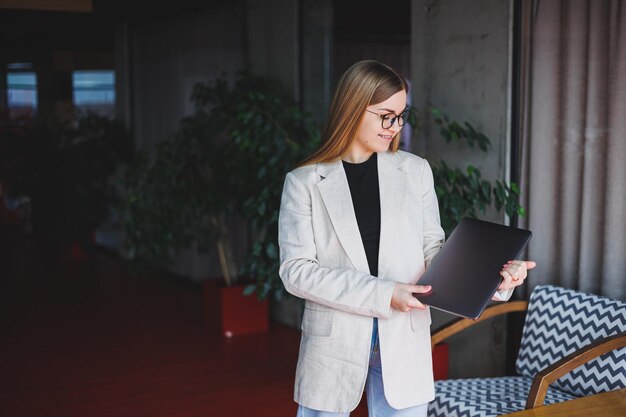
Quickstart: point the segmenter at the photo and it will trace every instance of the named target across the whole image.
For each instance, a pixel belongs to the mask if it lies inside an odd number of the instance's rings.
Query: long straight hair
[[[338,160],[345,154],[356,137],[366,109],[369,105],[381,103],[402,89],[408,93],[408,85],[405,79],[389,66],[374,60],[363,60],[354,64],[343,74],[338,83],[329,111],[328,120],[323,135],[323,142],[319,149],[301,163],[300,166],[310,165],[320,162],[330,162]],[[390,145],[390,152],[397,152],[399,145],[399,131],[394,137]]]

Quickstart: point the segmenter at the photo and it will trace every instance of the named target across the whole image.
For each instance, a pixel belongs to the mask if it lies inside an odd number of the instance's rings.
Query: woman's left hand
[[[503,278],[502,284],[498,287],[498,290],[506,290],[514,288],[522,284],[528,275],[527,271],[535,267],[536,263],[532,261],[514,260],[506,262],[500,274]]]

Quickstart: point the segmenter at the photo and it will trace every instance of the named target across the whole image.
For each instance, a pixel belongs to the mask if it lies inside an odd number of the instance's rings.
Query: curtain
[[[538,284],[552,284],[623,300],[626,293],[626,0],[534,0],[526,3],[522,52],[521,175],[522,202],[528,214],[520,220],[520,226],[531,230],[534,234],[527,248],[527,259],[535,260],[539,266],[529,274],[527,292]]]

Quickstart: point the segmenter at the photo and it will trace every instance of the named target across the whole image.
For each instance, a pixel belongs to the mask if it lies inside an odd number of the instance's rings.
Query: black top
[[[371,275],[378,276],[378,263],[381,215],[379,186],[377,164],[377,153],[374,153],[366,162],[354,164],[342,160],[344,169],[346,173],[359,230],[361,235]]]

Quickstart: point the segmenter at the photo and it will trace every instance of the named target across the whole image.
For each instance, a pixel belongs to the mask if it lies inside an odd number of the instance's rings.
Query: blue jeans
[[[378,323],[378,319],[374,317],[373,324],[373,329],[370,353],[370,360],[365,390],[366,390],[369,417],[427,417],[428,403],[403,409],[395,409],[389,405],[384,395],[383,387],[381,359],[379,350]],[[348,417],[351,413],[338,413],[321,411],[315,410],[299,405],[297,413],[297,417]]]

